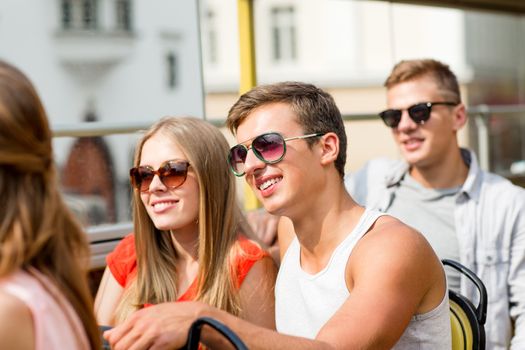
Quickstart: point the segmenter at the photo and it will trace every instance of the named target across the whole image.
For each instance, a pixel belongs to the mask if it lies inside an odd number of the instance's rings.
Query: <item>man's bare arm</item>
[[[350,291],[350,297],[321,330],[314,340],[284,335],[253,324],[199,302],[177,303],[162,304],[140,311],[122,326],[107,335],[114,350],[127,349],[135,350],[151,348],[158,349],[168,349],[180,347],[184,345],[190,324],[197,318],[203,316],[212,317],[224,323],[239,335],[250,349],[343,349],[356,348],[365,349],[390,348],[398,341],[414,314],[427,312],[438,306],[446,292],[444,272],[439,261],[424,238],[416,232],[392,218],[385,219],[381,218],[375,228],[364,237],[352,253],[347,270],[347,281]],[[222,340],[214,332],[205,328],[203,334],[203,340],[209,346],[223,346]]]
[[[446,286],[444,270],[427,241],[417,232],[391,217],[381,217],[376,223],[373,229],[362,238],[352,253],[347,270],[347,281],[351,296],[320,331],[316,339],[328,342],[336,348],[361,348],[365,349],[392,348],[400,338],[414,315],[427,312],[438,306],[445,296]]]

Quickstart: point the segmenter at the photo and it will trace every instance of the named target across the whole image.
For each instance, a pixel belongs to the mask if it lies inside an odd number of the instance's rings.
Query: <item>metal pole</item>
[[[239,93],[240,95],[248,91],[257,84],[256,73],[255,42],[253,19],[253,0],[238,0],[238,16],[239,34],[240,56],[240,78]],[[247,210],[253,210],[258,208],[261,206],[255,195],[248,185],[245,184],[244,189],[244,208]]]
[[[240,80],[239,93],[241,94],[248,91],[257,84],[256,75],[255,41],[254,36],[253,13],[253,0],[238,0],[238,14],[239,34],[240,56]]]
[[[489,109],[487,105],[480,105],[478,113],[475,116],[475,122],[478,132],[478,150],[479,162],[480,168],[486,171],[490,171],[489,139],[489,134],[487,125],[490,114]]]

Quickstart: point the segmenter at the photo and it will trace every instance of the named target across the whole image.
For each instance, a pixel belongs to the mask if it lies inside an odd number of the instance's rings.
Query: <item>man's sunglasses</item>
[[[231,148],[228,155],[228,162],[233,173],[237,176],[243,176],[245,173],[245,163],[248,151],[252,149],[257,158],[267,164],[274,164],[280,162],[283,158],[286,152],[286,141],[322,136],[325,133],[315,133],[288,138],[284,138],[280,133],[274,132],[270,132],[254,137],[250,146],[239,144]]]
[[[182,185],[185,181],[187,176],[188,168],[190,166],[189,162],[181,160],[169,160],[165,162],[156,170],[149,166],[143,166],[135,167],[130,169],[130,176],[131,184],[142,192],[148,192],[152,181],[155,175],[157,175],[163,184],[170,189],[176,188]]]
[[[424,103],[419,103],[411,106],[406,109],[410,117],[414,122],[418,124],[422,124],[427,121],[430,117],[432,107],[436,105],[440,105],[455,106],[459,104],[456,102],[428,102]],[[397,127],[401,120],[403,110],[397,109],[389,109],[379,113],[379,115],[387,126],[393,128]]]

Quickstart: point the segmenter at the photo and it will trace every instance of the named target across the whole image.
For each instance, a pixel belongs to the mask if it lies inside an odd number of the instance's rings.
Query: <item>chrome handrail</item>
[[[102,136],[116,134],[128,134],[140,131],[145,130],[151,126],[152,122],[109,122],[98,121],[94,122],[85,122],[66,124],[65,123],[52,125],[52,129],[54,137],[79,137]],[[525,105],[521,104],[513,105],[486,105],[482,104],[467,108],[467,113],[473,117],[481,115],[487,116],[496,113],[501,113],[503,114],[525,112]],[[378,114],[374,113],[351,113],[342,115],[344,121],[378,120]],[[223,127],[225,124],[225,119],[217,118],[219,119],[207,119],[208,122],[218,127]]]
[[[52,126],[53,137],[91,137],[112,135],[119,134],[131,134],[145,130],[151,126],[152,122],[106,122],[99,121],[95,122],[87,122],[68,124],[57,124]],[[478,155],[481,168],[488,169],[489,165],[489,134],[488,123],[489,117],[493,114],[498,114],[507,115],[513,113],[525,112],[525,105],[478,105],[467,108],[468,115],[473,118],[475,126],[478,132]],[[132,231],[132,222],[120,222],[112,224],[106,224],[99,226],[93,226],[86,228],[87,235],[92,248],[92,267],[100,267],[104,262],[103,258],[124,235]],[[373,113],[354,113],[343,115],[343,121],[379,120],[378,114]],[[218,127],[224,127],[226,120],[219,118],[214,119],[208,119],[207,121]]]

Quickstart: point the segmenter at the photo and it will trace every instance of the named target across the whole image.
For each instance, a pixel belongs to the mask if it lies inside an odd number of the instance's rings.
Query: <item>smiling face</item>
[[[458,147],[457,138],[457,131],[465,124],[464,108],[461,104],[455,107],[437,105],[432,107],[430,118],[423,124],[417,124],[408,115],[407,108],[418,103],[427,102],[440,102],[447,101],[440,93],[437,85],[431,77],[425,76],[419,78],[400,83],[389,88],[387,92],[387,104],[389,109],[403,109],[401,120],[398,126],[392,129],[393,136],[400,149],[403,158],[412,166],[423,168],[437,166],[452,152],[456,152]]]
[[[267,210],[272,213],[281,215],[290,214],[287,210],[290,204],[299,205],[305,201],[300,199],[302,194],[315,192],[314,184],[319,172],[314,164],[320,162],[315,153],[315,143],[312,150],[304,139],[286,141],[286,153],[280,162],[273,164],[267,164],[255,156],[252,150],[248,151],[245,163],[245,179]],[[252,139],[260,135],[271,131],[280,133],[285,138],[294,137],[304,135],[304,131],[297,121],[295,114],[286,103],[272,103],[260,106],[251,112],[238,128],[236,136],[238,142],[249,146]]]
[[[156,227],[160,230],[170,230],[197,234],[197,221],[199,209],[199,185],[195,174],[190,164],[185,183],[174,189],[170,189],[164,185],[156,174],[153,179],[147,192],[141,192],[140,197],[143,204],[149,216]],[[168,160],[188,160],[186,155],[177,143],[163,133],[159,132],[148,139],[144,144],[141,153],[140,162],[139,166],[149,166],[156,170],[162,164]]]

